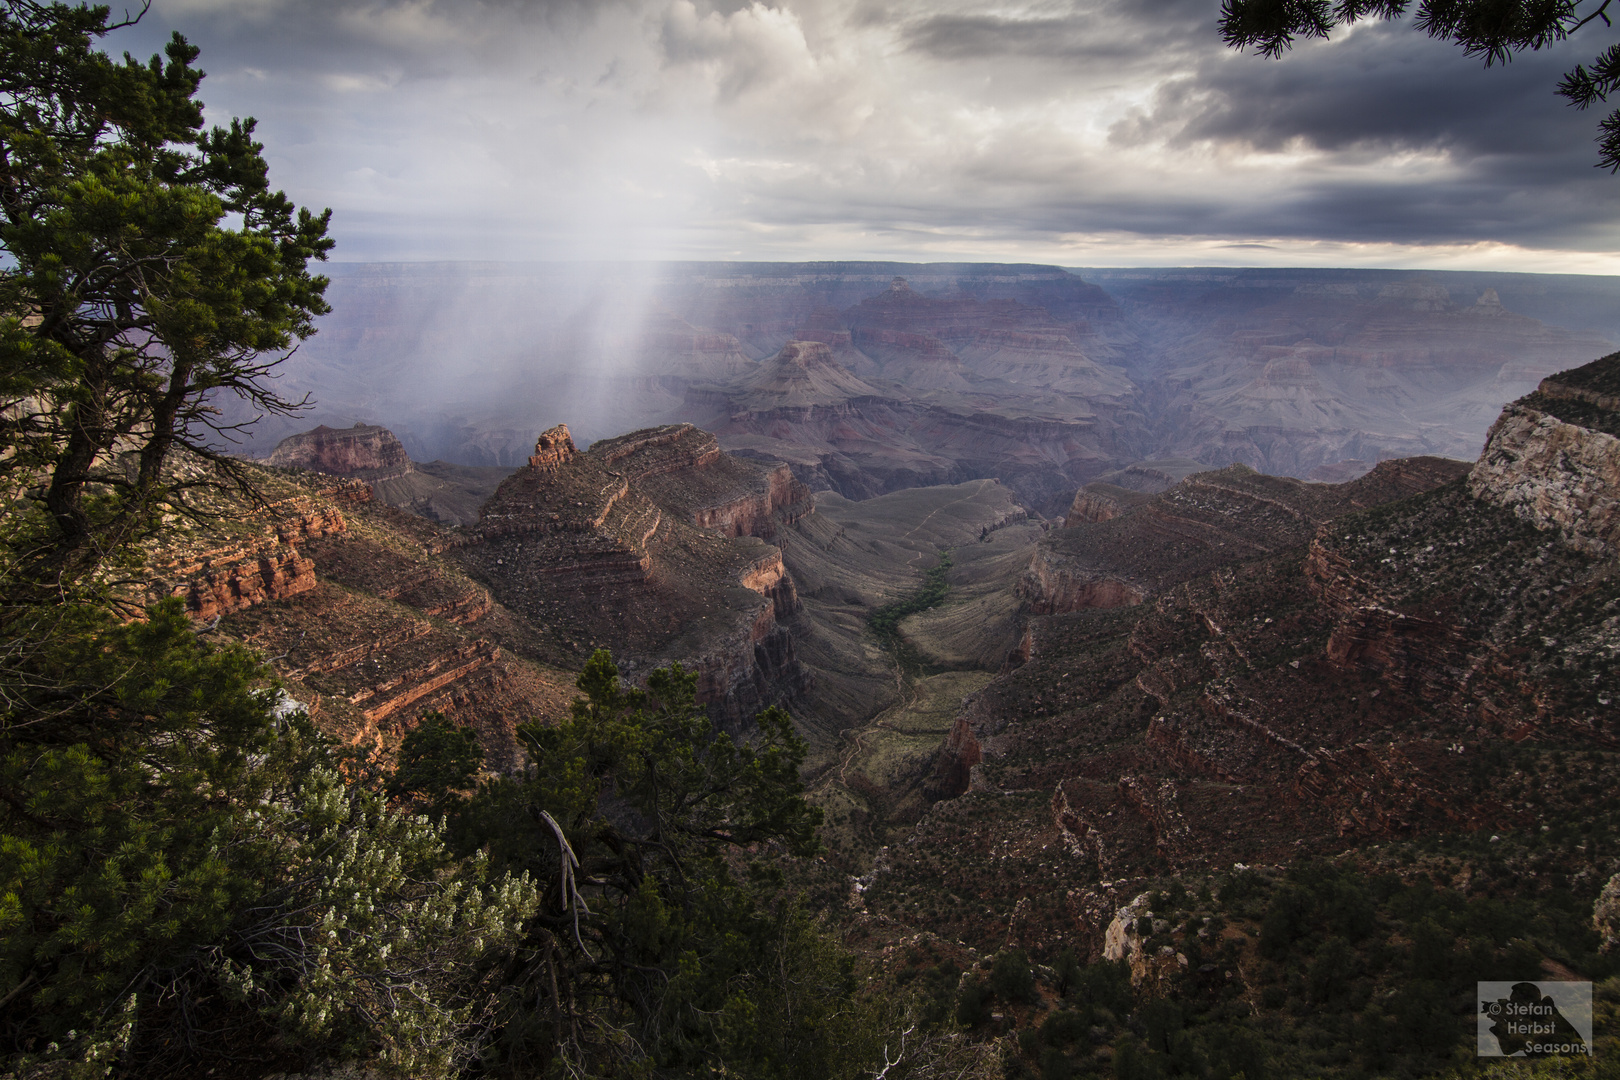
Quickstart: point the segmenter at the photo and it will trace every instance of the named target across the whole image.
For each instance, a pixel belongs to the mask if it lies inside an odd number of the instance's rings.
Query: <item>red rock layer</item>
[[[163,596],[182,596],[189,614],[198,620],[209,620],[270,601],[285,599],[315,587],[315,565],[294,545],[345,531],[348,523],[332,499],[355,504],[370,498],[370,492],[362,484],[334,488],[329,497],[297,496],[269,504],[247,517],[248,536],[223,544],[172,555],[159,569],[159,576],[148,585],[148,602]]]
[[[309,431],[283,439],[267,459],[270,464],[282,467],[294,467],[340,476],[360,477],[370,480],[400,477],[411,471],[412,464],[403,446],[391,432],[379,426],[357,424],[349,429],[335,429],[323,425]]]
[[[566,424],[560,424],[541,433],[537,440],[534,454],[529,457],[528,462],[531,468],[539,470],[555,469],[569,461],[577,452],[569,430]]]
[[[809,493],[785,467],[769,467],[723,454],[715,437],[689,424],[636,431],[567,456],[536,450],[546,463],[514,473],[486,505],[478,527],[455,551],[455,557],[488,584],[497,598],[535,622],[570,627],[558,663],[574,662],[592,646],[608,646],[630,674],[658,662],[678,660],[699,673],[699,698],[726,722],[740,725],[764,706],[798,690],[805,678],[788,633],[777,621],[797,611],[799,601],[778,549],[759,542],[810,509]],[[553,428],[550,447],[562,445]]]

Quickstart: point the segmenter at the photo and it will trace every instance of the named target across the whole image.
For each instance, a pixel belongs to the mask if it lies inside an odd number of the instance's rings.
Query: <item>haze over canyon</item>
[[[1196,468],[1243,463],[1268,474],[1348,480],[1381,459],[1419,453],[1473,459],[1500,404],[1531,390],[1543,376],[1608,352],[1620,338],[1620,284],[1606,277],[1342,270],[1070,270],[1034,265],[838,263],[334,264],[330,317],[284,368],[284,390],[313,396],[314,411],[257,425],[248,452],[264,455],[286,434],[313,425],[381,424],[396,433],[414,461],[514,467],[528,457],[539,430],[565,421],[581,444],[652,424],[689,421],[717,434],[724,449],[790,464],[802,483],[857,499],[909,487],[997,476],[1032,510],[1056,516],[1080,484],[1146,461],[1161,486]]]

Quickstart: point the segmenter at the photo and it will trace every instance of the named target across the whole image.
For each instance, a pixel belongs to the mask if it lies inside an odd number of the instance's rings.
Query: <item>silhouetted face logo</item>
[[[1519,982],[1511,985],[1505,994],[1498,993],[1506,984],[1480,983],[1481,1014],[1488,1019],[1488,1032],[1496,1039],[1497,1049],[1488,1048],[1482,1031],[1479,1053],[1506,1056],[1548,1057],[1590,1053],[1590,983],[1545,984],[1559,989],[1561,997],[1570,997],[1565,1006],[1581,1004],[1579,989],[1585,989],[1585,1012],[1574,1017],[1579,1026],[1563,1013],[1553,995],[1543,992],[1543,983]]]

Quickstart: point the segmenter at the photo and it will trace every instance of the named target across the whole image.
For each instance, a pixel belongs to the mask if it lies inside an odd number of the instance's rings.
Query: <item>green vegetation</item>
[[[1551,395],[1538,390],[1526,396],[1523,400],[1524,405],[1566,422],[1611,435],[1620,436],[1620,415],[1614,411],[1578,398]],[[1614,391],[1605,390],[1598,392],[1609,393]]]
[[[869,990],[855,963],[782,880],[784,860],[816,853],[819,813],[805,802],[797,773],[804,751],[785,713],[766,712],[749,744],[716,733],[693,699],[694,677],[677,669],[654,672],[645,691],[623,687],[606,652],[588,663],[569,722],[523,728],[530,768],[474,786],[479,754],[464,732],[433,716],[415,731],[382,789],[446,814],[435,820],[387,805],[383,792],[345,783],[302,711],[286,709],[260,664],[239,647],[211,648],[172,600],[128,624],[104,615],[58,631],[26,660],[32,682],[8,679],[0,732],[0,1014],[8,1053],[27,1061],[105,1058],[124,1075],[174,1075],[210,1062],[270,1071],[328,1058],[369,1062],[392,1076],[453,1076],[476,1064],[517,1076],[616,1073],[679,1075],[727,1070],[747,1075],[830,1077],[859,1075],[903,1019],[899,1004]]]
[[[913,593],[873,611],[868,617],[868,625],[883,646],[893,657],[906,678],[912,681],[929,670],[922,655],[906,641],[900,630],[900,625],[907,617],[939,606],[950,592],[948,573],[952,565],[951,552],[940,550],[936,565],[923,572],[923,585]]]
[[[876,985],[785,877],[819,850],[820,813],[805,801],[799,774],[805,751],[785,713],[769,709],[742,740],[717,733],[695,701],[695,677],[676,668],[651,673],[645,690],[624,686],[607,652],[591,657],[567,722],[521,728],[527,767],[509,776],[486,777],[474,735],[433,714],[410,732],[392,765],[335,749],[248,649],[213,642],[174,599],[144,610],[128,598],[149,579],[149,544],[199,514],[241,515],[246,473],[217,451],[219,394],[235,394],[257,413],[292,411],[269,380],[280,352],[311,332],[326,282],[306,268],[327,253],[326,222],[271,190],[251,120],[203,132],[196,50],[177,35],[161,59],[115,62],[98,45],[114,29],[107,9],[5,0],[0,18],[0,479],[5,512],[0,532],[0,1070],[23,1076],[256,1076],[350,1062],[382,1075],[855,1077],[886,1068],[888,1077],[921,1076],[958,1049],[920,1046],[902,1000]]]
[[[7,592],[77,588],[125,544],[196,508],[192,496],[244,471],[219,449],[233,431],[218,407],[224,395],[242,399],[248,415],[293,412],[301,403],[281,399],[270,376],[283,351],[312,333],[327,282],[307,269],[329,251],[328,214],[313,215],[271,188],[252,119],[204,131],[195,48],[176,33],[160,58],[116,61],[98,47],[99,40],[127,23],[112,24],[107,8],[10,0],[0,7],[0,128],[4,180],[0,192],[0,403],[0,484],[5,484],[7,560],[0,570]],[[175,451],[186,451],[188,468],[176,472]]]
[[[328,762],[328,749],[300,711],[286,710],[259,663],[239,647],[208,647],[173,600],[131,623],[80,614],[8,672],[0,731],[0,1009],[8,1053],[54,1047],[70,1058],[112,1051],[125,1072],[156,1075],[182,1070],[199,1055],[265,1061],[289,1054],[370,1056],[404,1074],[441,1076],[477,1055],[479,1013],[491,964],[508,954],[537,897],[526,878],[490,877],[481,858],[454,859],[443,845],[441,825],[387,807],[378,793],[346,787]]]
[[[748,745],[716,733],[694,700],[695,676],[675,668],[654,672],[645,691],[623,687],[608,654],[599,651],[585,666],[570,720],[553,727],[529,725],[519,729],[531,763],[525,774],[488,781],[452,815],[453,829],[464,852],[487,852],[493,867],[532,876],[545,890],[540,910],[530,922],[522,947],[531,959],[511,983],[498,1054],[511,1065],[540,1074],[561,1064],[578,1071],[608,1065],[678,1071],[726,1068],[784,1076],[845,1076],[875,1054],[865,1012],[846,1005],[857,993],[852,960],[831,945],[801,903],[782,887],[781,857],[815,855],[820,812],[804,801],[798,772],[805,750],[785,713],[773,709],[759,715],[757,740]]]
[[[1438,884],[1426,873],[1402,874],[1374,863],[1357,867],[1304,858],[1285,871],[1249,870],[1204,878],[1172,879],[1150,896],[1137,933],[1146,956],[1165,946],[1188,958],[1165,982],[1133,984],[1125,962],[1083,965],[1061,952],[1037,980],[1038,1000],[1024,994],[1029,963],[1019,951],[1002,951],[986,962],[984,974],[969,973],[956,1000],[958,1019],[987,1030],[997,1008],[1015,1012],[1018,1053],[1009,1073],[1036,1076],[1192,1077],[1369,1076],[1477,1075],[1480,1070],[1453,1064],[1472,1057],[1475,981],[1545,978],[1544,957],[1599,981],[1599,1061],[1563,1065],[1571,1076],[1614,1076],[1613,1063],[1600,1060],[1616,1035],[1612,1020],[1620,1000],[1620,958],[1598,954],[1589,899],[1565,890],[1500,896]]]
[[[870,614],[868,624],[885,646],[892,649],[898,648],[900,642],[899,625],[906,617],[937,606],[945,599],[951,589],[947,577],[951,564],[951,552],[940,550],[936,565],[924,572],[924,584],[916,591],[908,596],[880,608]]]

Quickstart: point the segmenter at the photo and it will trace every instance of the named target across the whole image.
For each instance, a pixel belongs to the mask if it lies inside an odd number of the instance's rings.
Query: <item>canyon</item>
[[[333,313],[284,368],[288,391],[310,392],[318,405],[303,418],[265,418],[249,435],[249,452],[267,454],[278,440],[313,424],[386,426],[415,460],[482,469],[519,467],[539,430],[564,421],[583,443],[643,427],[687,421],[719,435],[723,449],[790,464],[806,485],[857,499],[909,487],[995,477],[1014,488],[1028,509],[1056,518],[1083,484],[1157,460],[1218,468],[1238,461],[1264,473],[1333,481],[1352,478],[1384,458],[1429,455],[1474,459],[1501,404],[1531,391],[1542,377],[1606,353],[1620,334],[1609,280],[1566,276],[1335,270],[1075,270],[1033,265],[855,263],[653,263],[641,264],[353,264],[333,267]],[[785,346],[826,345],[810,371],[783,369]],[[475,505],[439,512],[446,523],[473,521]]]
[[[1587,895],[1620,869],[1601,833],[1620,745],[1615,686],[1620,617],[1611,571],[1620,515],[1620,359],[1595,361],[1617,329],[1590,315],[1598,285],[1478,276],[1340,272],[1089,272],[1020,268],[665,268],[637,288],[675,310],[600,338],[616,359],[547,390],[516,366],[489,369],[511,400],[582,405],[575,415],[465,414],[454,431],[357,429],[370,451],[287,461],[285,510],[254,537],[178,556],[154,590],[184,595],[200,620],[264,648],[325,726],[381,758],[427,707],[475,725],[496,767],[511,766],[513,722],[565,708],[567,679],[594,647],[609,647],[632,682],[670,661],[693,669],[714,722],[743,738],[759,707],[786,705],[808,746],[805,783],[826,814],[824,886],[864,950],[886,964],[924,943],[965,966],[1009,948],[1123,960],[1146,993],[1179,994],[1208,973],[1175,959],[1214,948],[1190,928],[1157,925],[1163,891],[1317,858],[1408,876],[1403,858],[1454,887]],[[483,462],[487,486],[437,521],[387,486],[412,442]],[[1518,854],[1450,869],[1421,853],[1490,836]],[[1548,832],[1571,837],[1553,870],[1529,854]],[[513,272],[491,270],[486,290],[510,287]],[[1261,963],[1229,930],[1228,952]]]
[[[1023,638],[1002,669],[959,703],[929,765],[906,778],[923,799],[894,827],[858,903],[903,939],[919,897],[930,898],[929,932],[986,949],[1015,944],[1043,954],[1064,942],[1098,957],[1125,957],[1136,918],[1117,919],[1157,883],[1255,865],[1284,866],[1308,854],[1365,859],[1428,836],[1531,837],[1574,821],[1600,822],[1620,736],[1613,689],[1620,649],[1608,502],[1620,480],[1612,449],[1619,356],[1551,376],[1504,410],[1474,466],[1435,457],[1385,461],[1358,479],[1330,486],[1258,474],[1240,465],[1194,475],[1154,496],[1099,483],[1078,492],[1065,525],[1041,537],[1016,588],[1027,614]],[[1574,852],[1556,877],[1591,891],[1615,872],[1615,852],[1607,844]],[[1582,760],[1581,782],[1538,787],[1528,799],[1524,780],[1547,755]],[[1136,951],[1133,972],[1152,980],[1150,957]]]
[[[372,425],[298,438],[264,476],[274,498],[227,530],[172,549],[148,594],[182,596],[203,631],[244,640],[269,656],[292,696],[366,768],[385,770],[403,735],[430,710],[475,730],[493,772],[521,767],[515,725],[562,714],[571,678],[594,648],[608,647],[631,683],[669,662],[691,669],[716,727],[746,741],[758,709],[785,705],[808,749],[802,779],[824,817],[825,856],[787,870],[880,978],[919,981],[970,1033],[1030,1062],[1076,1008],[1063,965],[1118,974],[1138,1018],[1162,1006],[1215,1025],[1227,1006],[1263,1030],[1275,1061],[1294,1053],[1295,1032],[1327,1024],[1315,975],[1338,938],[1277,944],[1276,913],[1314,889],[1380,929],[1345,939],[1357,1026],[1375,1023],[1409,980],[1405,943],[1439,931],[1401,907],[1431,896],[1469,920],[1513,906],[1586,920],[1620,870],[1610,799],[1620,761],[1620,598],[1612,568],[1620,515],[1620,354],[1545,376],[1499,410],[1474,461],[1436,454],[1339,458],[1302,479],[1151,443],[1124,462],[1079,439],[997,449],[999,475],[965,476],[982,399],[930,434],[927,420],[986,390],[964,362],[963,329],[993,316],[1037,336],[1049,326],[1016,301],[934,303],[893,279],[879,302],[816,316],[818,325],[734,377],[679,388],[711,425],[661,423],[584,444],[565,423],[543,429],[468,520],[432,520],[385,485],[418,469],[389,430]],[[1605,970],[1576,924],[1554,946],[1468,924],[1458,955],[1582,975]],[[1048,341],[1098,401],[1083,429],[1126,441],[1146,397]],[[1011,959],[1035,964],[1036,1001],[998,997],[999,1013],[968,1006]],[[1134,1022],[1102,1014],[1089,1040],[1060,1045],[1103,1073]],[[1474,319],[1433,294],[1398,293],[1437,316]]]

